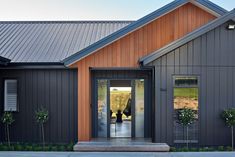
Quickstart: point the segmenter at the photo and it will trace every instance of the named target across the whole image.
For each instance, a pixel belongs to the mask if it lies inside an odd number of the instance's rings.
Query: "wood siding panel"
[[[78,108],[79,116],[78,131],[79,141],[87,141],[91,138],[90,134],[91,130],[90,116],[90,87],[89,76],[90,78],[89,69],[91,67],[138,67],[138,60],[143,57],[159,49],[175,40],[180,38],[199,27],[216,18],[209,13],[190,3],[188,3],[142,27],[126,36],[99,50],[92,55],[88,56],[71,67],[75,67],[77,64],[79,79],[78,83],[79,95],[79,99]]]

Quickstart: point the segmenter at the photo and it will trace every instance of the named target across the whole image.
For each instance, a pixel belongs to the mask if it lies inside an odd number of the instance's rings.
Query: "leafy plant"
[[[195,114],[193,110],[189,108],[184,107],[184,108],[179,110],[178,121],[179,119],[180,124],[182,124],[184,128],[185,126],[187,130],[186,129],[187,135],[186,135],[187,137],[186,141],[187,145],[187,149],[188,147],[188,129],[189,125],[193,123],[195,119]]]
[[[12,112],[4,112],[4,113],[1,120],[2,120],[2,123],[5,124],[7,132],[7,137],[8,145],[10,148],[10,132],[9,134],[10,130],[9,132],[9,127],[14,121],[13,115]]]
[[[224,151],[224,146],[218,146],[218,151]]]
[[[49,113],[48,112],[45,108],[42,108],[38,110],[35,112],[35,115],[37,123],[39,123],[39,124],[41,128],[42,138],[43,146],[43,150],[45,147],[45,141],[44,128],[44,124],[48,121],[49,117]]]
[[[235,108],[231,108],[231,109],[224,110],[221,115],[222,119],[223,119],[227,126],[231,128],[231,135],[232,147],[233,150],[234,146],[234,133],[235,117]]]

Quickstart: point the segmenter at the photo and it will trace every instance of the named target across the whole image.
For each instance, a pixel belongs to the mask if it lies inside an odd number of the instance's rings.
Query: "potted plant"
[[[186,127],[186,139],[187,137],[186,141],[187,147],[188,149],[188,142],[189,144],[188,139],[188,131],[189,125],[191,125],[194,121],[196,116],[195,115],[194,111],[192,109],[184,107],[184,108],[179,110],[178,117],[179,123],[183,125],[183,127]]]
[[[44,124],[48,121],[49,117],[49,113],[48,112],[45,108],[42,108],[38,110],[35,112],[35,115],[37,123],[39,123],[41,130],[42,135],[43,149],[45,148],[45,141],[44,128]]]
[[[9,127],[14,121],[13,115],[12,112],[4,112],[4,113],[1,120],[2,120],[2,123],[5,124],[7,133],[7,138],[9,148],[10,146],[10,132]]]
[[[231,109],[224,110],[221,115],[222,120],[223,119],[227,126],[231,128],[231,137],[232,145],[232,149],[234,149],[234,135],[233,131],[234,133],[235,118],[235,108],[231,108]]]

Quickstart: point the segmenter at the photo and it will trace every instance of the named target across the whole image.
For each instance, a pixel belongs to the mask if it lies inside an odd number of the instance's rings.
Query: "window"
[[[4,86],[4,111],[17,111],[17,80],[11,79],[7,79],[6,81],[5,79]]]
[[[189,135],[188,142],[191,143],[197,143],[198,141],[198,77],[184,76],[178,76],[174,77],[174,126],[174,143],[185,143],[187,138],[186,137],[186,128],[184,128],[180,123],[179,125],[178,116],[178,111],[184,107],[189,108],[194,110],[196,119],[194,123],[189,126]]]

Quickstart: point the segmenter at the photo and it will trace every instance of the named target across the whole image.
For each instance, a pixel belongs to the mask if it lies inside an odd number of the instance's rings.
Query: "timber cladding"
[[[18,80],[18,92],[19,112],[15,112],[14,115],[15,121],[12,125],[10,129],[11,139],[12,142],[41,142],[41,137],[39,131],[40,128],[36,122],[34,113],[37,108],[44,106],[49,112],[49,121],[45,125],[45,139],[47,143],[66,143],[73,142],[77,141],[77,76],[77,70],[59,69],[47,69],[35,70],[37,69],[29,70],[31,69],[13,70],[8,69],[6,70],[0,70],[0,112],[0,117],[2,116],[4,103],[4,79],[9,78],[14,78]],[[0,141],[5,141],[4,126],[0,122]]]
[[[93,54],[79,61],[70,67],[77,67],[79,72],[78,73],[78,116],[78,141],[85,141],[90,140],[91,136],[91,118],[90,103],[91,105],[90,96],[90,74],[89,67],[138,67],[138,60],[142,57],[150,53],[159,49],[175,40],[180,38],[190,32],[216,18],[216,17],[194,5],[190,3],[188,3],[182,6],[146,25],[99,50]]]

